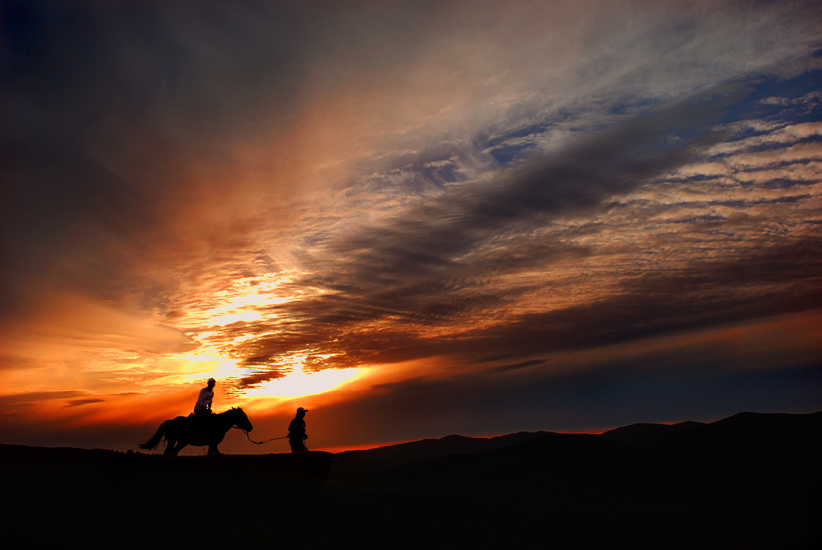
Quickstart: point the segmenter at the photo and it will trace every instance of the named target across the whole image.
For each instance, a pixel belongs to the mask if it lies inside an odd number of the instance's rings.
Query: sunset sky
[[[217,378],[215,411],[242,406],[255,426],[255,439],[283,436],[297,406],[308,408],[309,449],[341,449],[457,434],[487,436],[526,430],[598,431],[635,422],[712,421],[742,411],[802,413],[822,410],[822,3],[807,1],[252,1],[24,1],[0,2],[0,209],[0,443],[135,449],[166,419],[189,413],[206,378]],[[235,453],[287,452],[285,441],[255,447],[233,430],[220,450]]]

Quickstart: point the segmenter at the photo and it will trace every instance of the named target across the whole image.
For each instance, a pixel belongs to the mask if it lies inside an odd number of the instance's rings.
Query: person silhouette
[[[303,441],[307,438],[306,432],[305,413],[309,411],[301,407],[298,407],[295,418],[290,422],[289,427],[288,439],[293,453],[306,452],[308,451]]]
[[[216,383],[215,378],[210,378],[207,383],[207,387],[201,389],[194,407],[194,415],[199,418],[206,418],[213,413],[211,409],[214,395],[213,389]]]

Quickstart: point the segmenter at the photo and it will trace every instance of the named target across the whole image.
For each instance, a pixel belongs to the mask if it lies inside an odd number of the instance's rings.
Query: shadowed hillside
[[[84,547],[163,547],[206,540],[210,545],[249,548],[450,548],[530,545],[535,537],[551,548],[625,547],[642,548],[814,548],[822,541],[817,523],[822,511],[822,413],[803,415],[742,413],[714,423],[640,424],[619,428],[600,435],[535,432],[486,439],[455,436],[334,455],[327,454],[188,457],[166,460],[156,455],[93,450],[0,446],[0,463],[9,479],[4,488],[0,544],[15,548],[82,541]]]
[[[438,439],[428,439],[419,441],[381,447],[375,449],[356,451],[347,451],[339,453],[335,456],[334,465],[335,470],[354,469],[369,469],[390,467],[416,460],[425,460],[444,456],[469,454],[504,448],[529,439],[544,435],[548,432],[521,432],[492,438],[475,438],[453,435]]]

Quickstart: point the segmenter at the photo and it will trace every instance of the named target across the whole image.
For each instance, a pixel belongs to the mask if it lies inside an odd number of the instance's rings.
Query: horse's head
[[[253,427],[247,416],[244,411],[240,408],[233,408],[229,411],[233,425],[247,432],[253,431]]]

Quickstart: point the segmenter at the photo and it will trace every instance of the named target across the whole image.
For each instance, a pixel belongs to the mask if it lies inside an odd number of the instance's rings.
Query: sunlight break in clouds
[[[291,373],[280,378],[262,383],[260,385],[246,391],[245,395],[250,398],[265,397],[274,397],[280,399],[287,399],[308,396],[326,392],[337,389],[361,376],[357,369],[335,370],[326,370],[314,373],[307,373],[298,368]]]

